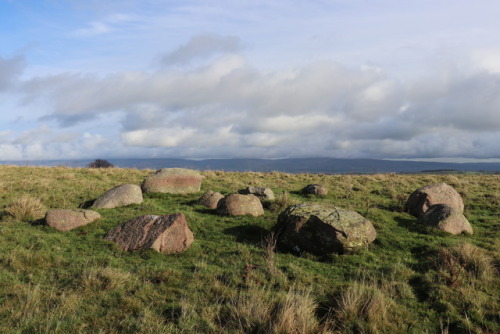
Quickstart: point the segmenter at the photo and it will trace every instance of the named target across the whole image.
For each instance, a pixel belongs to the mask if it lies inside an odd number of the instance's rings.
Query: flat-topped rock
[[[218,204],[217,211],[219,214],[232,216],[249,215],[256,216],[260,216],[264,214],[264,210],[260,200],[257,196],[252,195],[232,194],[220,200]]]
[[[419,223],[456,235],[465,232],[473,235],[473,230],[471,224],[463,214],[463,213],[445,204],[437,204],[430,207],[418,220]]]
[[[361,248],[373,242],[376,237],[376,232],[371,222],[356,212],[343,209],[331,205],[315,203],[304,203],[291,206],[279,215],[277,223],[272,230],[277,236],[277,247],[296,252],[308,252],[321,255],[332,253],[349,253]]]
[[[216,209],[219,202],[225,196],[218,192],[214,192],[210,190],[206,192],[205,192],[198,201],[198,204],[203,205],[211,209]]]
[[[304,194],[317,195],[321,195],[323,196],[328,194],[328,190],[325,186],[318,184],[310,184],[308,185],[302,189],[302,193]]]
[[[271,201],[275,199],[275,197],[274,193],[271,188],[263,187],[259,187],[249,186],[246,188],[238,191],[238,193],[246,195],[251,194],[260,198],[258,199]]]
[[[158,170],[145,178],[141,185],[142,191],[145,193],[161,193],[182,194],[195,193],[200,191],[203,176],[198,171],[182,168],[166,168]]]
[[[188,249],[194,240],[192,232],[187,225],[185,216],[181,213],[166,215],[148,215],[140,216],[126,222],[110,231],[106,234],[105,239],[115,242],[123,251],[130,251],[146,249],[152,249],[165,254],[180,253]]]
[[[82,226],[86,225],[102,217],[96,212],[91,210],[75,209],[57,209],[55,210],[50,210],[46,213],[45,218],[46,224],[60,231],[68,231],[76,228]]]
[[[132,204],[141,204],[143,201],[142,191],[140,186],[132,184],[124,184],[107,191],[96,199],[93,204],[93,207],[98,209],[105,208],[113,208],[125,206]]]
[[[459,193],[452,187],[445,183],[437,183],[439,184],[434,184],[423,187],[416,190],[410,195],[405,205],[405,211],[416,217],[422,216],[432,205],[439,204],[445,204],[462,213],[464,209],[464,205],[463,200]]]

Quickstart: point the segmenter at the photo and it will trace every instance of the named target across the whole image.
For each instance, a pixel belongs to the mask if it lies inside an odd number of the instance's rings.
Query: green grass
[[[59,232],[34,220],[9,214],[9,208],[21,198],[40,199],[43,208],[75,208],[83,206],[107,190],[124,183],[140,183],[151,170],[22,167],[0,166],[0,333],[158,333],[162,332],[337,333],[491,333],[500,331],[499,267],[500,263],[500,175],[331,175],[206,171],[200,194],[185,195],[147,194],[143,204],[114,209],[98,210],[102,217],[99,221],[69,232]],[[274,251],[274,245],[268,234],[282,208],[288,203],[298,203],[306,201],[326,202],[357,211],[372,221],[378,233],[376,242],[355,255],[299,256]],[[103,239],[106,232],[129,219],[145,214],[184,213],[196,240],[186,252],[176,255],[163,255],[153,251],[123,252],[114,244]],[[466,204],[465,213],[474,228],[474,235],[453,236],[419,227],[415,218],[401,211],[405,200],[414,189],[436,182],[447,182],[463,195]],[[271,187],[279,199],[279,204],[272,206],[260,217],[222,217],[194,202],[208,189],[230,194],[249,185]],[[302,196],[299,190],[309,183],[321,183],[330,190],[325,197]]]

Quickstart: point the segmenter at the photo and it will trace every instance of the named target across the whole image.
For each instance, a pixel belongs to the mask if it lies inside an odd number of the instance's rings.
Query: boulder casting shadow
[[[236,237],[236,242],[246,243],[256,245],[260,245],[265,238],[269,233],[269,231],[259,226],[251,225],[241,225],[234,227],[228,228],[223,231],[226,234],[231,235]]]

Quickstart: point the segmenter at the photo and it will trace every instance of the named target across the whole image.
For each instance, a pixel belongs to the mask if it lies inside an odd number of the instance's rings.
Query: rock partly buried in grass
[[[45,220],[46,224],[60,231],[68,231],[76,228],[82,226],[86,225],[102,217],[96,212],[91,210],[73,209],[58,209],[48,211],[45,216]]]
[[[198,201],[199,204],[207,207],[211,209],[216,209],[219,202],[225,196],[218,192],[214,192],[210,190],[206,192],[205,192]]]
[[[141,188],[144,193],[159,193],[182,194],[195,193],[200,191],[202,176],[199,171],[181,168],[164,168],[166,169],[161,169],[146,177],[142,183]]]
[[[318,184],[310,184],[303,188],[302,191],[303,194],[318,195],[326,195],[329,193],[328,192],[327,188],[322,185]]]
[[[272,189],[265,187],[259,187],[249,186],[246,188],[238,191],[238,193],[245,195],[251,194],[258,197],[259,199],[269,201],[273,201],[275,198],[275,196],[272,190]]]
[[[405,211],[416,217],[422,216],[432,205],[439,204],[445,204],[462,213],[464,209],[464,205],[463,200],[459,193],[452,187],[445,183],[438,183],[419,188],[410,195],[405,205]]]
[[[153,249],[165,254],[180,253],[188,249],[193,241],[193,234],[187,225],[185,216],[181,213],[160,216],[156,215],[148,215],[140,216],[126,222],[110,231],[106,234],[105,239],[115,242],[123,251],[130,251],[146,249]]]
[[[264,214],[264,210],[260,200],[257,196],[252,195],[232,194],[220,200],[218,204],[217,211],[219,214],[232,216],[249,215],[256,216],[260,216]]]
[[[465,232],[473,235],[473,230],[471,225],[463,213],[445,204],[437,204],[432,206],[418,219],[418,223],[428,226],[456,235]]]
[[[376,238],[376,232],[371,222],[356,212],[342,209],[331,205],[315,203],[304,203],[291,206],[279,215],[277,224],[273,227],[272,231],[277,235],[277,242],[278,248],[295,252],[307,252],[319,255],[334,253],[351,253],[373,242]]]
[[[130,184],[123,184],[112,189],[106,192],[97,198],[93,203],[93,207],[98,209],[105,208],[113,208],[125,206],[132,204],[141,204],[143,201],[142,190],[138,185]]]

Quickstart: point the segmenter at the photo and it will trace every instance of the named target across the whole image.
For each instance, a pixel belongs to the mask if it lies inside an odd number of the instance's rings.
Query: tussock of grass
[[[495,275],[491,257],[482,249],[469,243],[462,243],[452,248],[455,255],[459,260],[461,264],[468,273],[474,278],[479,280],[490,281],[493,277]]]
[[[285,210],[286,208],[290,206],[298,203],[296,200],[292,199],[288,191],[284,191],[283,193],[279,194],[276,198],[272,203],[270,207],[271,210],[275,212],[281,212]]]
[[[389,323],[389,315],[390,309],[394,302],[391,297],[385,294],[376,284],[364,282],[354,282],[341,292],[336,301],[336,306],[331,310],[334,324],[333,327],[343,332],[371,332],[375,333],[385,329],[394,328],[398,328]]]
[[[486,282],[491,280],[495,274],[491,257],[482,249],[469,243],[461,243],[453,247],[440,249],[436,261],[436,265],[439,275],[445,280],[447,284],[453,287],[457,287],[463,283],[465,279],[473,279]]]
[[[82,274],[81,285],[83,289],[96,290],[104,290],[123,289],[127,285],[132,283],[136,281],[134,276],[130,273],[119,269],[108,267],[89,267],[91,268],[86,268]]]
[[[238,332],[251,333],[317,333],[321,332],[321,326],[315,314],[318,305],[309,292],[297,291],[291,288],[286,294],[276,294],[268,287],[252,287],[248,292],[242,293],[234,300],[230,304],[225,324],[225,328],[229,330],[237,330]]]
[[[33,197],[29,195],[23,195],[16,199],[7,207],[6,212],[15,219],[21,221],[31,221],[42,218],[45,214],[46,210],[43,204],[40,199]]]

